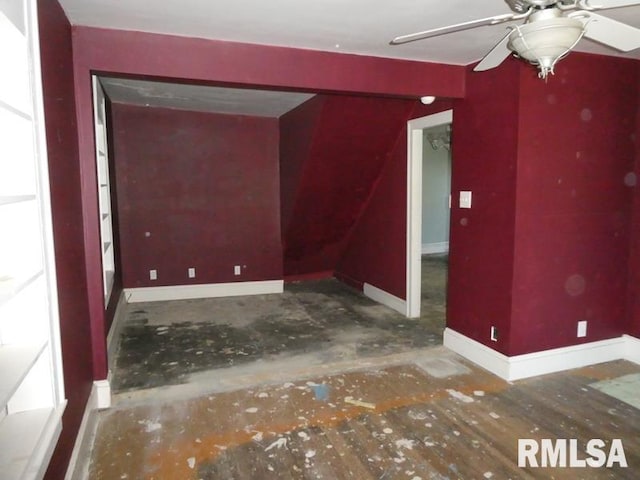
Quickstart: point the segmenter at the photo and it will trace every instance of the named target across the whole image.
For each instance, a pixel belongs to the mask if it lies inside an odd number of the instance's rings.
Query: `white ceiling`
[[[105,91],[112,102],[187,110],[277,118],[311,98],[312,94],[245,89],[221,88],[197,85],[169,83],[107,77],[101,77],[101,82]]]
[[[261,44],[295,47],[309,49],[465,65],[480,60],[504,35],[506,24],[478,28],[399,46],[388,45],[390,40],[400,35],[510,12],[505,0],[225,0],[59,0],[72,24],[160,33]],[[606,11],[605,15],[640,28],[640,6]],[[578,50],[614,55],[612,50],[583,39],[580,43]],[[624,56],[640,57],[640,49]]]
[[[507,24],[482,27],[397,46],[388,45],[390,40],[401,35],[511,12],[505,0],[222,0],[59,0],[72,25],[130,30],[326,51],[462,65],[478,62],[503,36]],[[231,108],[232,98],[241,103],[239,92],[253,95],[243,105],[260,104],[261,94],[248,91],[228,91],[224,89],[207,93],[203,87],[178,86],[174,89],[167,84],[131,83],[121,82],[106,89],[112,100],[146,104],[172,106],[171,101],[177,102],[176,108],[211,109],[215,103],[220,108]],[[640,6],[603,11],[599,13],[640,28]],[[640,48],[625,55],[583,38],[575,50],[640,59]],[[264,108],[279,108],[303,99],[292,97],[279,100],[264,97],[273,104]],[[188,93],[197,96],[202,102],[186,99]],[[123,96],[120,100],[113,97],[116,93]]]

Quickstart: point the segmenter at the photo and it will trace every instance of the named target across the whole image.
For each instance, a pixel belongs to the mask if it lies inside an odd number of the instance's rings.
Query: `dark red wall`
[[[448,311],[448,326],[509,356],[614,337],[624,333],[632,189],[624,184],[625,176],[633,170],[636,152],[631,137],[637,130],[638,72],[637,62],[575,53],[560,62],[555,75],[544,82],[537,78],[532,67],[510,60],[498,69],[481,75],[469,73],[466,99],[457,101],[454,117],[453,184],[454,199],[460,190],[473,190],[473,209],[452,208]],[[577,320],[589,320],[588,336],[579,340],[576,336]],[[489,340],[490,326],[498,326],[499,342]]]
[[[71,27],[58,3],[47,1],[38,1],[38,8],[44,104],[55,247],[61,341],[65,390],[68,403],[63,416],[63,430],[47,473],[47,479],[63,479],[92,385],[93,377],[90,343],[91,335],[88,321],[89,313],[85,272],[83,222],[80,193],[80,170],[75,111],[72,58]]]
[[[331,95],[325,96],[307,157],[303,161],[284,238],[284,267],[286,275],[297,275],[317,272],[334,271],[343,251],[350,231],[359,217],[380,174],[381,170],[396,142],[398,135],[404,128],[408,114],[415,101],[376,97]],[[293,137],[289,131],[286,136]]]
[[[309,91],[342,92],[357,94],[407,96],[416,98],[426,94],[439,96],[460,97],[464,95],[465,68],[460,66],[282,47],[248,44],[129,31],[77,26],[74,31],[75,58],[79,65],[99,71],[149,75],[192,81],[230,83],[295,89]]]
[[[615,337],[625,332],[630,215],[633,189],[625,184],[625,177],[634,170],[636,119],[639,80],[637,62],[602,56],[572,54],[561,62],[554,77],[543,83],[528,69],[521,69],[520,81],[521,87],[519,125],[513,306],[509,354],[513,355]],[[576,334],[577,320],[588,320],[588,335],[578,340]]]
[[[304,165],[309,156],[324,103],[327,97],[323,95],[315,95],[313,98],[281,116],[279,120],[280,140],[280,177],[281,199],[281,226],[283,239],[289,225]]]
[[[125,288],[135,287],[282,279],[278,158],[278,119],[216,114],[113,104],[114,149],[123,280]],[[196,267],[196,278],[189,279],[186,272],[189,267]],[[157,269],[158,281],[149,280],[149,269]],[[234,265],[243,265],[242,276],[234,276]]]
[[[354,285],[361,285],[366,282],[400,298],[406,298],[406,270],[407,190],[407,121],[453,108],[449,100],[440,100],[430,106],[425,106],[417,102],[409,104],[394,131],[394,136],[390,151],[385,157],[383,166],[375,181],[360,215],[348,239],[348,244],[341,256],[338,264],[336,276]]]
[[[517,150],[520,88],[519,83],[520,64],[512,59],[508,59],[500,68],[481,73],[469,72],[467,83],[467,98],[455,102],[453,125],[452,156],[452,198],[447,309],[447,326],[473,339],[487,344],[491,325],[497,326],[499,333],[499,342],[490,345],[505,353],[507,349],[511,318],[511,299],[514,246]],[[459,209],[457,199],[458,191],[473,191],[472,209]]]
[[[637,105],[635,144],[636,160],[634,171],[634,175],[626,176],[627,184],[633,185],[633,195],[632,214],[630,230],[630,248],[628,302],[628,312],[627,333],[640,338],[640,190],[639,186],[640,178],[640,100]],[[640,75],[640,62],[636,65],[637,71],[637,75]]]
[[[90,76],[92,72],[157,77],[217,84],[290,88],[309,91],[343,92],[416,97],[426,94],[461,98],[464,94],[465,67],[286,48],[152,34],[140,32],[110,30],[76,26],[73,30],[73,61],[79,149],[80,159],[85,168],[81,171],[81,188],[84,229],[85,255],[94,378],[103,378],[107,375],[106,352],[103,338],[106,327],[102,302],[98,202],[95,190],[96,176],[95,169],[90,166],[94,156],[93,126]]]

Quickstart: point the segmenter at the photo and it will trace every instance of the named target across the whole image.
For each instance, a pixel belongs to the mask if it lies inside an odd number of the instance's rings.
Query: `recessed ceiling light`
[[[420,100],[423,104],[427,105],[431,104],[435,101],[436,97],[434,96],[424,96],[420,98]]]

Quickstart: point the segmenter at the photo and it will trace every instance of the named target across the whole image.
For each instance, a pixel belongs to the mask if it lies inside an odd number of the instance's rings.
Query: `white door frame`
[[[421,291],[421,264],[422,208],[423,129],[453,123],[453,109],[442,112],[411,120],[407,124],[407,223],[406,246],[406,317],[413,318],[420,316]]]

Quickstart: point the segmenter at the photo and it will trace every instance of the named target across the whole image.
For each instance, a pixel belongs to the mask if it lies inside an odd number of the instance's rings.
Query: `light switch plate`
[[[459,200],[459,207],[462,208],[471,208],[472,200],[472,192],[470,191],[460,191]]]

